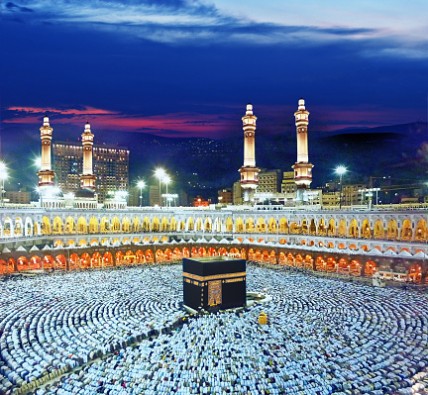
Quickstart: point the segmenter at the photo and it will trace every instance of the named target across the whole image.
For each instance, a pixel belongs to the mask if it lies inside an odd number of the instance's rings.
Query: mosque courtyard
[[[270,296],[269,301],[238,311],[192,316],[187,315],[182,307],[182,265],[163,265],[63,273],[26,277],[17,276],[0,280],[0,394],[221,394],[308,394],[426,394],[428,387],[428,295],[417,291],[392,288],[378,288],[358,283],[318,277],[281,268],[275,269],[249,264],[247,268],[247,291],[264,292]],[[261,326],[257,320],[262,311],[268,315],[269,323]]]

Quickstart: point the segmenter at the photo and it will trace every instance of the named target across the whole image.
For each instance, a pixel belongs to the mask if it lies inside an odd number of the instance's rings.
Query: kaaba
[[[201,309],[209,311],[242,307],[246,305],[246,261],[243,259],[230,259],[226,257],[215,257],[211,258],[200,258],[196,259],[186,258],[183,259],[183,300],[184,305],[197,311]]]

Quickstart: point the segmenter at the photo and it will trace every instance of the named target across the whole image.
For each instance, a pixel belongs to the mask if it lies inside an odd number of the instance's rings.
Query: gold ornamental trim
[[[228,283],[240,282],[245,281],[245,277],[238,277],[240,278],[235,278],[226,280],[223,282]]]
[[[242,272],[228,273],[215,275],[205,276],[201,276],[186,272],[183,272],[183,277],[184,277],[199,281],[207,281],[221,279],[228,279],[238,277],[244,277],[246,276],[246,272]]]

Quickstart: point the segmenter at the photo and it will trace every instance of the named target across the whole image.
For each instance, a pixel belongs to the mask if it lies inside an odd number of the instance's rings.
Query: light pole
[[[165,175],[162,180],[165,185],[166,189],[166,204],[169,208],[168,190],[168,185],[170,184],[171,180],[170,176],[166,174]]]
[[[157,168],[155,171],[155,177],[158,178],[159,182],[159,206],[162,206],[161,188],[162,182],[166,175],[166,173],[164,169],[162,168]]]
[[[342,185],[343,175],[347,172],[347,168],[345,166],[341,165],[335,169],[335,173],[340,176],[340,190],[339,207],[341,210],[342,206],[342,199],[343,183]]]
[[[5,182],[8,178],[8,170],[6,165],[4,162],[0,161],[0,180],[1,184],[0,185],[1,189],[0,198],[0,203],[2,207],[4,203],[4,197],[5,189],[4,191]]]
[[[143,189],[145,188],[146,184],[144,180],[139,180],[137,184],[137,186],[140,190],[140,197],[139,195],[140,201],[140,207],[142,207],[143,199]]]

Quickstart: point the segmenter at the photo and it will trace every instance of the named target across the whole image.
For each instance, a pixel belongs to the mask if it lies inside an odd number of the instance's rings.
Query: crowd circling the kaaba
[[[182,308],[182,274],[180,265],[152,266],[53,274],[42,276],[4,278],[1,282],[0,315],[0,394],[24,393],[39,394],[206,394],[305,394],[309,395],[346,394],[428,394],[428,295],[407,290],[374,287],[332,279],[319,278],[301,273],[252,265],[247,265],[247,290],[268,293],[272,299],[265,303],[233,311],[188,315]],[[258,325],[258,317],[262,311],[269,317],[268,325]]]

